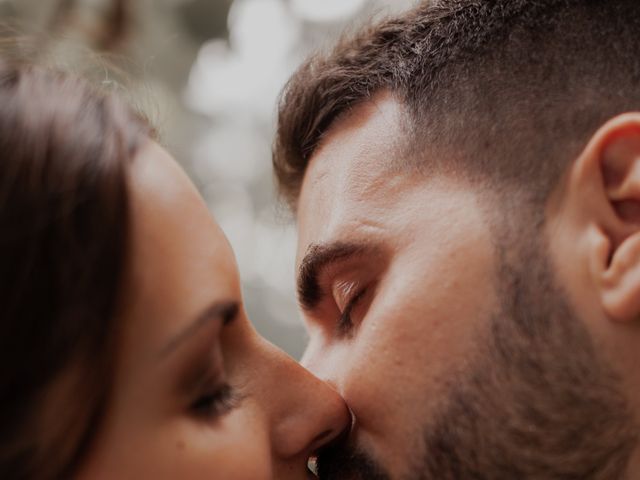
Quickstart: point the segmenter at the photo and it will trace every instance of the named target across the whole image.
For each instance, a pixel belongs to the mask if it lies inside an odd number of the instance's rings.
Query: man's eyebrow
[[[361,243],[335,242],[327,244],[313,244],[308,247],[307,252],[300,264],[297,277],[297,293],[299,302],[303,309],[308,310],[315,308],[320,301],[323,293],[319,283],[319,279],[322,272],[332,264],[343,261],[353,257],[375,252],[376,250],[371,244]]]
[[[219,301],[208,307],[201,313],[186,327],[171,338],[160,351],[159,357],[164,358],[172,353],[187,340],[195,336],[198,332],[212,321],[221,321],[224,326],[233,321],[237,315],[240,307],[238,301]]]

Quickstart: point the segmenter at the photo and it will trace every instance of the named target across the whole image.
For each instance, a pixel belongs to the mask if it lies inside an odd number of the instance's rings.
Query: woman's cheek
[[[210,425],[195,423],[185,432],[180,441],[174,443],[175,453],[168,452],[165,461],[173,457],[172,465],[167,465],[168,469],[173,471],[172,475],[161,474],[163,478],[178,478],[187,480],[210,478],[214,475],[217,480],[269,480],[273,477],[270,470],[271,460],[270,437],[266,428],[261,428],[262,422],[241,406],[219,420],[213,421]]]

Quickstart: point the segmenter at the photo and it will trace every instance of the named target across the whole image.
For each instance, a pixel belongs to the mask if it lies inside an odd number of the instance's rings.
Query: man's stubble
[[[572,309],[565,293],[556,282],[548,247],[539,228],[529,225],[532,232],[509,236],[496,233],[495,250],[497,254],[496,289],[500,304],[486,324],[490,326],[479,337],[472,368],[448,381],[448,394],[439,411],[433,412],[424,421],[424,449],[406,454],[413,461],[405,480],[526,480],[603,480],[624,479],[630,457],[636,446],[637,430],[633,416],[629,411],[618,377],[597,350],[585,326]],[[318,467],[320,479],[352,479],[385,480],[395,477],[386,472],[372,456],[349,446],[335,445],[319,456]]]

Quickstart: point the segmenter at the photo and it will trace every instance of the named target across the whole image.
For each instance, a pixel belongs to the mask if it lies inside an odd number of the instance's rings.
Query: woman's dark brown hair
[[[126,258],[128,227],[127,166],[148,134],[145,123],[113,95],[101,91],[77,77],[54,70],[12,61],[0,61],[0,479],[40,479],[67,478],[80,460],[99,422],[110,386],[119,292]]]

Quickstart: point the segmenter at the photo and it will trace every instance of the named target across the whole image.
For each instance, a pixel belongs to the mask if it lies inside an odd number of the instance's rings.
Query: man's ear
[[[603,311],[612,320],[625,322],[640,320],[640,113],[629,113],[614,118],[600,128],[573,166],[577,174],[571,181],[580,183],[584,193],[582,211],[594,230],[590,263],[590,270],[594,278]]]

